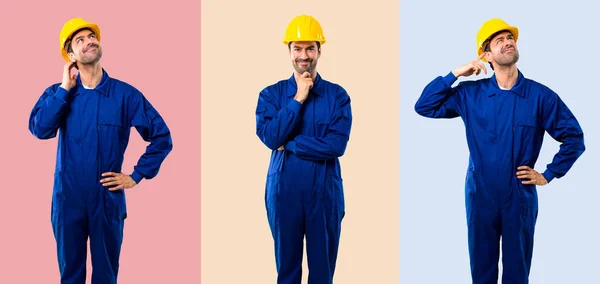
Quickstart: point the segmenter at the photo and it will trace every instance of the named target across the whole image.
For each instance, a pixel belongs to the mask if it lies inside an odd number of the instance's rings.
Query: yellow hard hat
[[[286,30],[283,42],[286,46],[289,42],[300,41],[313,41],[320,42],[321,45],[325,43],[326,40],[321,27],[319,23],[316,19],[311,16],[305,15],[301,15],[294,18],[289,24]]]
[[[81,18],[73,18],[65,23],[60,33],[60,50],[63,57],[66,61],[70,61],[65,47],[65,43],[73,34],[75,32],[80,29],[84,28],[88,28],[92,30],[95,34],[98,41],[100,41],[100,29],[96,24],[86,21]]]
[[[477,37],[477,52],[479,57],[483,52],[483,45],[491,36],[500,31],[506,30],[512,33],[516,42],[518,39],[518,34],[519,32],[517,28],[508,24],[502,20],[498,18],[492,18],[483,24],[478,32]],[[488,61],[484,58],[481,59],[486,62]]]

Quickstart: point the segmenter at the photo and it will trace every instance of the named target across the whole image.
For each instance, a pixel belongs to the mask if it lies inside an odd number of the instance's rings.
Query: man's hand
[[[112,191],[131,188],[137,185],[135,181],[128,175],[120,173],[106,172],[101,175],[106,178],[99,180],[105,188],[106,187],[113,186],[108,190]]]
[[[69,62],[64,65],[62,82],[60,86],[64,89],[68,91],[75,86],[76,82],[76,74],[71,75],[71,70],[75,67],[77,63],[75,62]]]
[[[479,62],[483,57],[485,53],[482,53],[478,58],[469,63],[457,68],[451,72],[457,77],[457,78],[461,76],[469,76],[473,74],[478,75],[480,74],[483,69],[484,74],[487,74],[487,70],[482,62]]]
[[[276,150],[281,151],[285,150],[283,145],[281,146]]]
[[[304,72],[301,77],[301,78],[297,80],[297,92],[294,98],[298,102],[302,103],[307,99],[310,88],[312,88],[313,84],[312,77],[311,79],[311,74],[308,72]]]
[[[521,166],[516,169],[520,170],[517,173],[517,178],[520,179],[530,179],[527,181],[522,181],[522,184],[547,185],[545,184],[549,184],[543,175],[527,166]]]

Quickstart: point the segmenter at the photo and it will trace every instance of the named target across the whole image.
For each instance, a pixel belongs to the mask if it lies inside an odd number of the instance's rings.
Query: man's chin
[[[97,57],[97,58],[86,60],[78,62],[79,64],[88,65],[93,65],[99,62],[101,58],[102,57]]]
[[[302,74],[306,72],[308,72],[312,74],[312,70],[304,68],[297,68],[295,69],[297,73]]]

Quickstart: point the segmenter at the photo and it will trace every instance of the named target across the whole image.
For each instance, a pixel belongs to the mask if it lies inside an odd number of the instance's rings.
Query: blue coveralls
[[[282,80],[260,91],[256,111],[257,135],[264,144],[272,150],[271,158],[266,181],[265,200],[267,215],[275,246],[276,265],[278,274],[277,283],[284,284],[290,283],[299,284],[301,280],[304,235],[306,235],[307,258],[309,270],[308,282],[312,284],[332,283],[335,268],[342,221],[345,214],[345,206],[339,158],[344,154],[349,138],[352,121],[350,97],[341,86],[324,80],[318,73],[306,101],[302,104],[293,99],[297,91],[297,86],[293,75],[287,80]],[[285,151],[276,150],[284,144]]]
[[[150,179],[156,176],[163,161],[172,149],[172,143],[169,129],[159,114],[138,90],[126,83],[112,78],[103,70],[103,77],[95,89],[84,89],[78,74],[76,86],[68,92],[57,84],[53,85],[46,89],[33,108],[29,121],[29,131],[39,139],[53,139],[60,128],[54,180],[51,217],[54,234],[56,241],[61,284],[85,284],[86,273],[87,241],[89,235],[92,264],[93,268],[92,283],[104,284],[117,283],[117,277],[124,222],[127,216],[125,194],[124,190],[110,191],[100,183],[102,172],[115,172],[120,173],[130,133],[130,128],[134,126],[143,139],[150,143],[135,167],[131,176],[138,184],[143,178]]]
[[[525,185],[516,177],[517,167],[522,166],[534,167],[539,155],[545,131],[554,139],[562,143],[558,152],[542,174],[548,182],[565,175],[585,149],[583,133],[576,118],[555,92],[543,85],[527,78],[519,71],[516,83],[511,90],[500,90],[495,76],[488,79],[462,82],[455,87],[450,86],[458,79],[451,73],[443,77],[438,77],[426,86],[415,106],[416,112],[427,118],[462,118],[466,129],[466,135],[470,156],[466,179],[465,192],[469,247],[472,279],[475,284],[496,284],[498,276],[499,242],[502,235],[503,270],[502,283],[520,284],[527,283],[531,264],[534,238],[534,232],[538,211],[538,199],[535,185]]]

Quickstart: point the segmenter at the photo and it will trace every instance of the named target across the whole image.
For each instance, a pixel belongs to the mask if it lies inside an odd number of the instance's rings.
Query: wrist
[[[141,174],[134,170],[132,174],[130,174],[130,176],[135,183],[138,184],[140,183],[143,178],[143,176]]]
[[[297,93],[294,97],[294,100],[298,101],[299,103],[303,104],[306,99],[306,97],[303,98],[303,97],[298,94]]]
[[[67,86],[63,84],[62,84],[59,86],[68,92],[69,90],[70,92],[70,87]]]
[[[549,183],[554,179],[556,178],[556,175],[549,170],[547,168],[542,174],[542,175],[546,180],[547,183]]]

